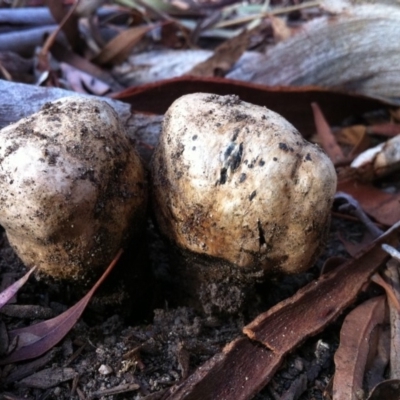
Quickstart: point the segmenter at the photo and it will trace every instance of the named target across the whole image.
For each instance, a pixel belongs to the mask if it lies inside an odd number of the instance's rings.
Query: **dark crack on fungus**
[[[259,219],[257,222],[259,237],[259,247],[261,248],[266,245],[265,235],[264,228],[263,230],[261,222]]]
[[[257,193],[255,189],[250,195],[249,198],[250,201],[252,201],[255,197]]]
[[[225,184],[227,180],[227,168],[221,168],[220,173],[220,178],[218,182],[216,183],[219,184]]]

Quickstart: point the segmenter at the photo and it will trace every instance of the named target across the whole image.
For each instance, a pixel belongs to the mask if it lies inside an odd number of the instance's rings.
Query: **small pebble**
[[[110,375],[113,371],[112,367],[111,367],[108,365],[103,364],[99,367],[98,372],[102,375]]]

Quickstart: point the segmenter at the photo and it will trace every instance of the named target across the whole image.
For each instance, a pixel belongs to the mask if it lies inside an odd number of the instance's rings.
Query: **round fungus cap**
[[[56,278],[85,279],[90,272],[105,267],[128,238],[143,228],[147,196],[147,186],[145,173],[140,160],[129,141],[116,113],[106,102],[80,97],[67,97],[54,102],[45,104],[39,112],[1,130],[0,161],[0,189],[1,193],[0,222],[5,229],[10,243],[25,264],[29,266],[35,265],[44,273]]]
[[[203,255],[242,270],[260,271],[264,274],[275,271],[287,273],[296,273],[308,269],[319,253],[329,227],[330,211],[336,187],[336,174],[333,164],[319,147],[306,141],[296,129],[282,117],[269,109],[244,102],[234,95],[222,96],[203,93],[197,93],[181,97],[173,103],[166,114],[160,141],[153,158],[152,170],[154,211],[161,232],[180,249],[198,255]]]

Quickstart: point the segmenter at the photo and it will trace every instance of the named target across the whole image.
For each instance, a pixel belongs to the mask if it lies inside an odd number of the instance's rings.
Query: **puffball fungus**
[[[0,224],[5,228],[9,242],[26,266],[36,265],[39,270],[52,277],[83,280],[108,264],[131,234],[137,233],[143,228],[147,194],[145,173],[140,160],[125,134],[124,129],[112,107],[100,100],[80,97],[67,97],[51,103],[46,103],[39,112],[1,130],[0,159],[0,190],[1,194],[0,213]]]
[[[167,111],[159,144],[154,154],[152,166],[154,212],[160,230],[173,244],[179,254],[177,272],[190,303],[195,306],[200,305],[207,312],[237,312],[242,306],[248,291],[267,274],[280,271],[289,274],[302,272],[311,266],[321,249],[329,227],[331,206],[336,188],[336,173],[331,161],[320,148],[306,141],[294,127],[278,114],[265,108],[240,101],[236,95],[222,96],[202,93],[183,96],[175,101]]]

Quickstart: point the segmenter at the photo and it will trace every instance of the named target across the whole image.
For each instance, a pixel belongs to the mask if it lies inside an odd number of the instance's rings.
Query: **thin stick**
[[[250,22],[255,19],[260,18],[266,18],[270,16],[273,16],[287,13],[304,9],[316,7],[320,5],[321,1],[311,1],[309,2],[283,8],[279,8],[272,10],[268,12],[260,13],[243,17],[233,20],[223,21],[215,25],[214,28],[223,28]]]

